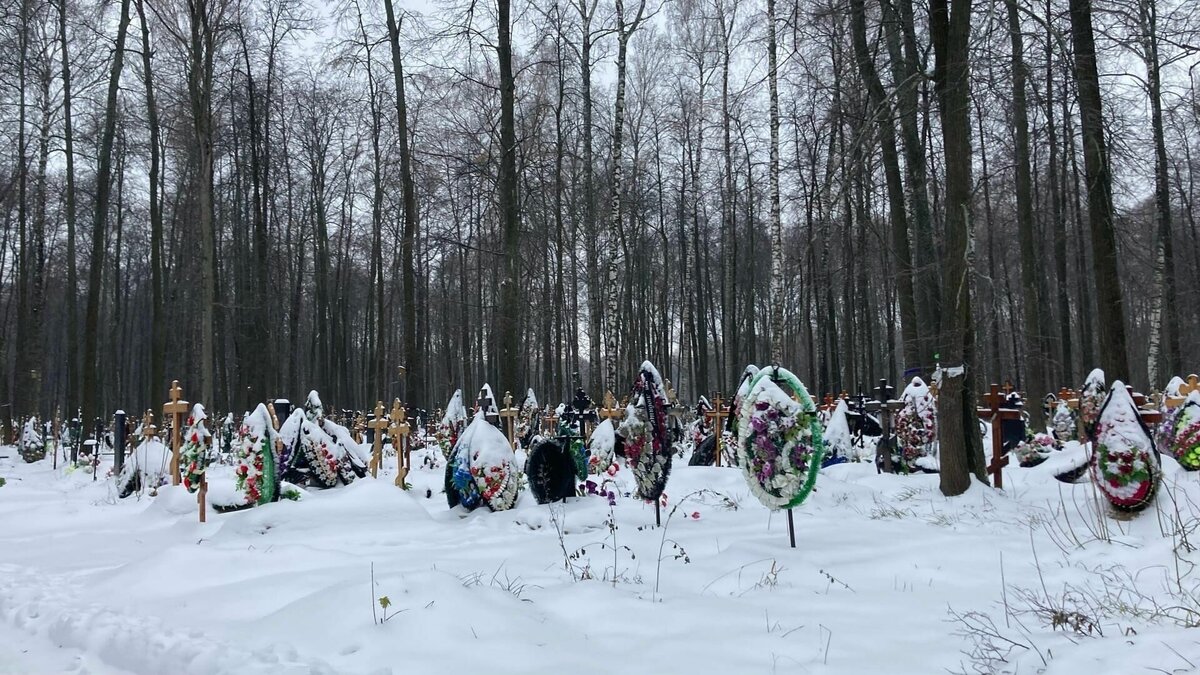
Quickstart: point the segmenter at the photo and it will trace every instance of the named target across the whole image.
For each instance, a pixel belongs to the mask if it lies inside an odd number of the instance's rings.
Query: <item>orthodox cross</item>
[[[712,409],[704,413],[706,418],[713,420],[713,431],[715,438],[715,466],[721,467],[722,445],[722,421],[730,415],[729,406],[723,406],[724,402],[719,393],[715,393],[712,403]]]
[[[1002,395],[998,384],[992,383],[988,393],[981,397],[986,407],[977,407],[977,415],[982,419],[989,419],[991,423],[992,447],[992,458],[986,472],[992,474],[993,486],[1002,490],[1002,469],[1009,464],[1009,458],[1003,454],[1003,441],[1001,429],[1003,420],[1021,419],[1021,413],[1018,409],[1006,407],[1008,399],[1007,395]],[[1011,391],[1010,385],[1006,391]]]
[[[164,418],[171,415],[172,425],[172,433],[171,438],[172,448],[171,471],[172,485],[179,485],[181,481],[180,468],[181,428],[184,417],[187,413],[189,408],[188,402],[182,399],[182,391],[178,380],[173,380],[169,393],[170,399],[163,407]]]
[[[504,419],[510,446],[515,450],[516,446],[515,441],[515,421],[520,412],[519,409],[513,406],[513,398],[510,391],[506,391],[503,401],[504,407],[499,411],[499,415]]]
[[[157,437],[158,433],[157,427],[154,424],[153,415],[151,411],[147,410],[144,415],[142,423],[142,435],[144,440],[149,440]]]
[[[374,411],[374,418],[369,422],[367,426],[374,431],[372,458],[370,464],[370,470],[373,478],[377,477],[378,470],[382,462],[382,438],[384,433],[388,426],[388,420],[385,416],[385,409],[381,401],[378,401]]]
[[[606,392],[604,400],[604,407],[599,410],[599,416],[607,420],[620,420],[624,415],[625,411],[618,406],[614,395],[611,390]]]
[[[407,490],[406,478],[410,470],[410,452],[407,441],[407,437],[410,432],[410,426],[407,421],[406,411],[400,400],[395,398],[389,419],[391,423],[388,429],[397,457],[397,475],[395,481],[395,485]]]

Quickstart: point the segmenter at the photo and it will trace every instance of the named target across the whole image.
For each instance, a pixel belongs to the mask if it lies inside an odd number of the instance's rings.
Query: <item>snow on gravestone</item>
[[[118,495],[123,498],[141,490],[155,490],[169,482],[171,450],[155,436],[146,439],[138,445],[125,464],[117,480]]]
[[[833,412],[823,431],[823,442],[829,457],[843,458],[847,460],[859,458],[853,456],[854,452],[848,417],[848,407],[845,399],[838,399]]]
[[[483,502],[493,511],[510,510],[515,504],[519,493],[520,473],[516,466],[515,455],[506,437],[486,420],[484,413],[480,411],[461,436],[452,454],[447,469],[447,496],[451,507],[460,504],[471,510]]]
[[[321,419],[319,426],[334,442],[336,446],[335,453],[341,465],[339,470],[343,475],[344,482],[350,483],[350,480],[346,480],[345,471],[350,470],[354,476],[361,477],[365,476],[370,455],[363,446],[355,442],[353,437],[347,428],[325,417]]]
[[[1093,478],[1102,493],[1115,508],[1127,511],[1137,511],[1148,505],[1154,496],[1160,472],[1151,437],[1141,420],[1139,412],[1123,383],[1119,380],[1114,382],[1110,393],[1100,410],[1094,427],[1095,441],[1091,465]]]
[[[606,471],[613,465],[615,458],[615,448],[616,444],[615,429],[612,419],[606,419],[595,427],[591,435],[588,446],[589,450],[588,468],[589,474],[599,474]]]
[[[741,407],[737,448],[739,461],[751,491],[770,510],[789,509],[802,504],[814,486],[824,453],[821,425],[815,414],[816,407],[804,386],[795,375],[785,369],[773,366],[762,370],[757,374]]]
[[[324,409],[323,404],[317,391],[312,389],[307,395],[304,408],[306,416],[309,421],[316,421],[317,419],[324,418]]]
[[[435,431],[435,437],[445,457],[449,458],[462,432],[467,420],[467,414],[461,389],[456,389],[446,407],[444,414]]]
[[[336,487],[340,476],[340,449],[328,435],[309,418],[307,410],[295,409],[278,430],[284,447],[279,459],[279,475],[281,480],[297,483],[308,482],[324,488]]]
[[[903,406],[895,417],[895,433],[901,449],[903,460],[910,468],[937,469],[937,462],[925,461],[929,454],[929,448],[937,438],[936,415],[936,403],[928,386],[920,377],[914,377],[901,395]]]
[[[42,436],[37,430],[38,422],[37,417],[30,417],[23,426],[19,448],[19,454],[26,463],[33,463],[45,458],[46,448]]]
[[[278,486],[277,467],[280,458],[276,456],[274,446],[279,437],[273,426],[269,413],[265,405],[260,403],[253,412],[244,418],[234,445],[234,455],[239,461],[236,469],[237,489],[244,497],[244,503],[248,505],[263,504],[273,500]]]
[[[210,460],[209,447],[211,435],[205,425],[207,415],[202,404],[193,404],[191,412],[186,422],[180,454],[180,461],[182,476],[182,483],[188,491],[193,493],[200,490]]]
[[[1176,376],[1171,378],[1164,389],[1159,410],[1162,415],[1162,420],[1154,430],[1156,447],[1174,454],[1176,446],[1176,434],[1180,428],[1179,421],[1187,402],[1187,397],[1180,391],[1186,384],[1183,378]]]
[[[1081,431],[1081,440],[1095,442],[1095,427],[1101,410],[1107,398],[1107,390],[1104,371],[1097,368],[1089,373],[1079,394],[1078,418]]]
[[[637,497],[641,500],[658,502],[664,491],[670,473],[673,454],[667,432],[667,402],[661,376],[651,362],[645,361],[641,366],[625,416],[617,430],[624,440],[624,453],[637,484]]]
[[[746,366],[742,374],[734,399],[731,403],[729,420],[730,430],[736,440],[738,433],[738,425],[742,403],[749,394],[752,383],[760,370],[757,366],[752,364]]]
[[[1191,391],[1188,396],[1178,415],[1171,450],[1174,457],[1185,470],[1192,471],[1200,470],[1200,391]]]

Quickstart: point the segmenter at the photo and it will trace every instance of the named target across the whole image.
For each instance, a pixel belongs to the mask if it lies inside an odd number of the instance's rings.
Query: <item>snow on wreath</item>
[[[790,371],[777,367],[768,367],[757,374],[740,409],[737,446],[739,462],[751,490],[764,505],[773,510],[793,508],[804,501],[814,486],[824,452],[821,426],[815,414],[816,407],[803,384]]]

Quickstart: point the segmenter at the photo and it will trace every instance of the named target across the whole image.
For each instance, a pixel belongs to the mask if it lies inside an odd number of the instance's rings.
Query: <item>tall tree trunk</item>
[[[399,44],[399,28],[392,0],[384,0],[395,83],[397,115],[397,128],[404,210],[404,226],[401,242],[403,348],[407,381],[405,385],[410,403],[418,403],[424,389],[424,357],[421,352],[417,322],[416,281],[414,262],[414,249],[419,231],[419,214],[413,172],[402,59]],[[511,137],[512,147],[505,143],[502,119],[502,139],[503,151],[501,177],[501,202],[505,228],[505,254],[518,251],[514,239],[519,233],[519,222],[516,218],[515,131]],[[507,94],[511,126],[513,88],[510,53],[507,58],[508,80],[504,80],[502,56],[501,88],[502,108]],[[513,292],[517,293],[518,260],[509,260],[509,275],[514,285]],[[502,42],[508,39],[509,28],[506,19],[500,29]],[[506,204],[505,190],[511,190],[511,205]],[[503,13],[507,16],[507,0],[500,0]],[[505,381],[504,386],[516,386],[515,378]],[[514,221],[510,223],[507,208],[512,208]],[[513,230],[514,243],[508,240],[510,226]],[[511,161],[512,166],[506,170],[504,161]],[[512,181],[506,187],[505,179]],[[512,175],[506,173],[511,169]]]
[[[165,373],[166,327],[163,288],[164,281],[163,256],[163,225],[161,195],[159,189],[161,166],[161,134],[155,95],[151,57],[152,53],[149,28],[143,0],[138,0],[136,6],[141,27],[141,50],[147,119],[149,130],[150,165],[149,170],[149,212],[151,235],[150,254],[151,276],[151,336],[149,390],[145,393],[147,401],[154,401],[166,388]]]
[[[1181,364],[1178,305],[1175,276],[1169,176],[1169,159],[1167,155],[1163,126],[1161,80],[1161,65],[1157,27],[1157,4],[1152,0],[1139,0],[1139,10],[1142,38],[1142,54],[1147,70],[1147,86],[1151,115],[1151,127],[1155,150],[1155,206],[1158,242],[1155,259],[1155,287],[1152,299],[1148,361],[1149,386],[1161,385],[1166,378],[1160,377],[1160,364],[1165,365],[1167,376],[1178,374]],[[1166,352],[1161,354],[1162,336],[1165,332]]]
[[[973,243],[971,217],[972,169],[970,119],[969,66],[970,0],[930,0],[930,32],[936,58],[934,74],[940,109],[945,168],[945,195],[946,203],[944,280],[942,290],[942,380],[938,402],[941,492],[948,496],[960,495],[968,489],[972,475],[984,479],[983,451],[975,413],[974,327],[971,306],[973,287]]]
[[[1067,268],[1067,227],[1065,201],[1065,178],[1059,158],[1059,136],[1055,121],[1053,41],[1053,24],[1047,19],[1044,43],[1046,66],[1045,107],[1048,148],[1048,184],[1049,196],[1052,203],[1053,252],[1057,279],[1056,288],[1061,364],[1061,372],[1066,382],[1075,382],[1073,345],[1073,337],[1076,333],[1072,329]],[[1046,0],[1047,17],[1051,16],[1053,0]]]
[[[886,183],[891,229],[892,254],[896,264],[904,363],[905,368],[921,366],[914,288],[912,255],[910,245],[904,191],[900,170],[891,103],[883,87],[867,44],[864,0],[851,0],[851,28],[854,51],[860,75],[867,86],[868,97],[879,136]]]
[[[622,174],[627,52],[629,39],[643,20],[645,0],[641,0],[635,16],[631,21],[626,21],[624,0],[615,0],[618,45],[617,62],[610,186],[610,218],[604,247],[609,257],[607,280],[603,292],[607,302],[605,321],[605,389],[614,390],[618,383],[619,351],[619,298],[618,270],[621,265],[624,245],[622,198]]]
[[[785,298],[782,230],[780,197],[779,138],[778,67],[776,25],[776,0],[767,0],[767,14],[769,110],[769,229],[771,241],[771,291],[770,295],[771,329],[771,359],[776,364],[781,364],[783,359],[784,329],[784,314],[783,307]]]
[[[501,223],[502,255],[503,272],[501,276],[497,326],[499,353],[499,387],[522,391],[519,344],[521,290],[520,286],[520,219],[517,189],[517,145],[515,127],[515,83],[512,61],[510,0],[498,0],[498,38],[497,49],[500,83],[500,136],[499,207]]]
[[[32,263],[30,259],[32,251],[31,238],[28,229],[28,142],[27,87],[29,64],[29,40],[33,19],[33,5],[31,0],[21,0],[18,15],[18,80],[17,179],[18,185],[17,206],[18,236],[16,281],[15,288],[17,311],[15,326],[16,357],[14,363],[13,384],[15,397],[18,401],[13,411],[21,418],[34,413],[30,406],[35,400],[32,390],[37,377],[36,364],[30,362],[30,351],[34,339],[31,333],[31,291]]]
[[[1091,0],[1068,0],[1074,51],[1074,68],[1079,100],[1092,251],[1092,262],[1098,310],[1095,320],[1100,353],[1100,364],[1109,380],[1128,381],[1130,374],[1128,363],[1124,307],[1118,275],[1118,257],[1112,197],[1112,186],[1108,151],[1105,137],[1101,95],[1094,43]]]
[[[918,87],[924,67],[921,61],[921,51],[917,41],[912,0],[881,0],[885,18],[884,23],[893,79],[896,83],[896,104],[900,125],[913,233],[914,299],[917,326],[915,333],[920,345],[919,361],[927,364],[933,355],[941,312],[938,281],[937,253],[934,243],[932,212],[928,197],[929,183],[926,149],[921,137],[919,118]]]
[[[68,414],[75,410],[78,400],[79,374],[78,293],[78,281],[76,239],[77,211],[75,181],[72,84],[69,43],[67,32],[67,0],[59,0],[58,7],[63,109],[64,145],[66,180],[64,200],[67,235],[66,249],[67,283],[65,291],[67,303],[66,393],[65,400]]]
[[[1023,323],[1021,330],[1024,340],[1024,387],[1033,404],[1026,406],[1033,428],[1040,432],[1046,427],[1042,406],[1038,403],[1049,388],[1046,380],[1050,366],[1046,348],[1045,329],[1041,321],[1043,296],[1039,281],[1042,272],[1039,268],[1034,218],[1033,191],[1031,176],[1029,128],[1026,91],[1026,68],[1024,58],[1024,43],[1017,0],[1005,0],[1011,49],[1014,153],[1018,235],[1021,263]]]
[[[99,410],[99,402],[97,360],[100,333],[99,322],[102,276],[105,247],[105,232],[111,192],[112,152],[116,123],[119,86],[123,63],[126,35],[130,19],[129,0],[122,0],[115,46],[110,71],[101,138],[98,153],[96,187],[92,228],[92,242],[84,332],[82,419],[86,424]]]

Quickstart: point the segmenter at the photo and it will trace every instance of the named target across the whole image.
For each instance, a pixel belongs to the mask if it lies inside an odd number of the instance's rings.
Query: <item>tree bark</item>
[[[1044,300],[1039,281],[1042,271],[1038,269],[1038,255],[1034,223],[1033,189],[1031,177],[1029,128],[1026,91],[1026,68],[1024,58],[1024,43],[1017,0],[1005,0],[1011,49],[1014,152],[1018,234],[1021,263],[1023,325],[1020,331],[1024,339],[1024,388],[1032,404],[1026,406],[1034,430],[1041,431],[1046,427],[1040,399],[1049,388],[1046,379],[1050,366],[1046,349],[1045,330],[1041,321],[1041,307]]]
[[[399,28],[392,0],[384,0],[395,83],[397,115],[397,128],[404,210],[404,227],[401,242],[403,349],[408,403],[419,404],[424,392],[424,363],[417,324],[416,277],[414,263],[414,251],[419,231],[419,218],[409,138],[407,103],[404,84],[403,64],[399,44]],[[518,250],[516,244],[508,242],[510,226],[514,231],[513,237],[519,235],[519,220],[509,224],[508,217],[516,218],[515,132],[510,128],[512,148],[504,142],[504,123],[502,120],[502,142],[504,155],[502,159],[501,201],[504,218],[506,256]],[[504,79],[504,65],[501,66],[501,104],[508,97],[508,123],[511,127],[513,88],[510,53],[508,57],[508,81]],[[518,260],[508,260],[510,278],[514,285],[518,282]],[[507,211],[505,190],[510,190],[512,217]],[[502,25],[501,30],[502,41],[507,39],[508,25]],[[500,0],[506,17],[508,0]],[[503,166],[504,161],[512,161],[512,166],[508,169]],[[505,179],[511,180],[511,185],[506,186]]]
[[[110,69],[102,133],[99,147],[92,228],[92,242],[84,332],[82,420],[86,423],[98,413],[100,404],[98,381],[99,314],[102,290],[102,276],[105,248],[105,232],[111,192],[112,150],[115,134],[119,85],[123,64],[126,34],[130,19],[129,0],[122,0],[112,63]]]
[[[934,76],[941,114],[945,173],[945,196],[946,202],[944,278],[941,305],[943,309],[941,349],[943,368],[938,402],[941,492],[948,496],[960,495],[968,489],[972,475],[984,479],[983,451],[975,414],[974,329],[971,305],[973,286],[973,243],[971,217],[972,172],[970,118],[969,67],[970,0],[930,0],[930,32],[936,58]]]
[[[1112,196],[1111,170],[1105,136],[1101,95],[1094,43],[1091,0],[1069,0],[1069,9],[1074,57],[1074,69],[1079,101],[1087,188],[1088,213],[1092,250],[1092,268],[1097,295],[1097,312],[1096,320],[1100,365],[1109,381],[1117,380],[1128,381],[1130,374],[1128,363],[1124,305],[1118,275],[1118,257]]]
[[[518,209],[515,116],[515,82],[512,63],[510,0],[498,0],[498,39],[497,48],[500,83],[500,149],[501,155],[498,185],[501,228],[503,271],[501,275],[497,327],[499,350],[499,387],[522,391],[519,344],[521,290],[519,286],[520,278],[520,215]]]
[[[892,254],[896,264],[897,284],[904,362],[904,367],[919,367],[921,363],[914,288],[913,265],[903,185],[900,169],[891,103],[883,87],[867,44],[864,0],[850,0],[852,42],[860,75],[867,86],[868,97],[879,136],[886,183],[891,229]]]

